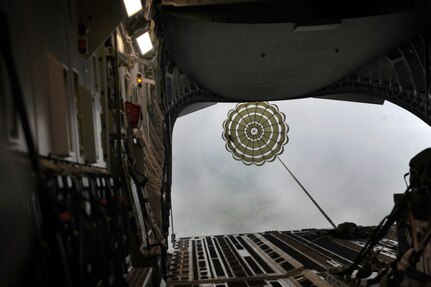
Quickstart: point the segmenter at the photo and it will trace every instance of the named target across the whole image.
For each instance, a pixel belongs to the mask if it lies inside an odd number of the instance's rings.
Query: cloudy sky
[[[286,123],[290,126],[289,139],[284,152],[280,157],[297,177],[336,224],[348,221],[363,225],[376,225],[392,208],[393,194],[405,191],[403,174],[408,171],[408,162],[416,154],[431,145],[431,128],[412,114],[388,102],[384,106],[315,99],[303,99],[275,102],[286,115]],[[266,163],[261,167],[245,165],[233,159],[222,138],[222,124],[229,110],[234,108],[236,104],[218,104],[209,108],[179,118],[175,125],[173,141],[173,178],[172,193],[174,228],[178,237],[197,235],[255,232],[270,230],[289,230],[305,228],[330,228],[329,224],[278,161]]]

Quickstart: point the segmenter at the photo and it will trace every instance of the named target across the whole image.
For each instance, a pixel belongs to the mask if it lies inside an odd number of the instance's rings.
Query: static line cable
[[[431,227],[429,227],[423,236],[422,240],[421,241],[417,250],[415,250],[416,252],[413,263],[414,262],[415,263],[417,262],[427,246],[431,238]]]
[[[410,172],[408,172],[404,174],[404,179],[407,189],[409,186],[409,185],[406,178],[408,178],[406,177],[410,175]]]
[[[281,163],[284,167],[298,184],[310,199],[322,214],[327,220],[335,229],[337,228],[335,224],[334,223],[319,205],[309,193],[301,183],[294,175],[281,159],[276,155],[276,157]]]
[[[39,155],[35,145],[25,102],[24,97],[15,64],[10,43],[9,24],[5,15],[4,12],[0,11],[0,25],[1,31],[4,36],[5,40],[0,43],[0,56],[3,58],[9,77],[13,103],[20,119],[27,147],[28,155],[33,172],[36,179],[36,191],[30,193],[30,199],[34,213],[34,217],[36,225],[39,228],[42,224],[42,217],[39,200],[38,193],[42,188],[43,181],[39,161]],[[43,240],[41,229],[36,227],[36,233],[41,241]]]
[[[343,271],[334,273],[332,274],[341,275],[351,274],[359,265],[362,262],[369,252],[371,252],[376,244],[386,235],[388,231],[393,225],[397,219],[401,216],[403,211],[407,208],[407,205],[410,199],[411,193],[410,193],[412,187],[408,186],[401,200],[397,201],[389,215],[388,215],[382,219],[378,226],[374,229],[373,233],[368,241],[357,256],[352,265]]]
[[[9,25],[5,15],[1,11],[0,18],[0,27],[2,27],[1,31],[5,38],[5,39],[0,46],[0,51],[2,55],[9,77],[13,103],[20,119],[27,147],[29,159],[32,167],[32,170],[37,180],[40,180],[41,174],[39,163],[38,154],[34,141],[32,133],[29,119],[25,102],[14,61],[14,59],[10,45]]]

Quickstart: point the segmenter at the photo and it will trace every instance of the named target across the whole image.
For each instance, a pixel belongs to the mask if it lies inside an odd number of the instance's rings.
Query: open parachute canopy
[[[223,124],[224,131],[222,135],[226,143],[226,149],[232,153],[234,159],[241,160],[244,164],[250,165],[254,164],[260,166],[267,162],[272,162],[276,157],[284,152],[284,146],[288,141],[287,133],[289,129],[285,121],[285,115],[279,111],[278,106],[264,102],[259,102],[241,103],[237,104],[236,108],[229,111],[228,117]]]

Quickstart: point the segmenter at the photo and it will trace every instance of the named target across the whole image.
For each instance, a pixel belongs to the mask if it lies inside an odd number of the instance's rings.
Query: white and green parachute
[[[248,166],[253,164],[260,166],[267,162],[275,161],[276,156],[282,154],[284,150],[284,146],[288,141],[287,135],[289,128],[285,121],[285,117],[284,113],[280,112],[276,105],[265,102],[251,102],[249,103],[241,103],[237,104],[236,108],[229,111],[228,117],[223,124],[224,131],[222,135],[226,143],[226,149],[231,152],[235,160],[239,160]]]

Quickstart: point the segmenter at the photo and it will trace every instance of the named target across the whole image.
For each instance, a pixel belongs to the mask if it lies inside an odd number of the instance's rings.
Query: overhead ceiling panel
[[[223,23],[192,19],[183,17],[178,13],[163,13],[164,29],[168,52],[185,74],[202,87],[218,95],[240,101],[255,100],[272,100],[296,98],[326,86],[344,77],[370,62],[417,33],[421,28],[420,18],[414,11],[386,15],[344,19],[336,23],[328,23],[303,26],[293,23]]]

